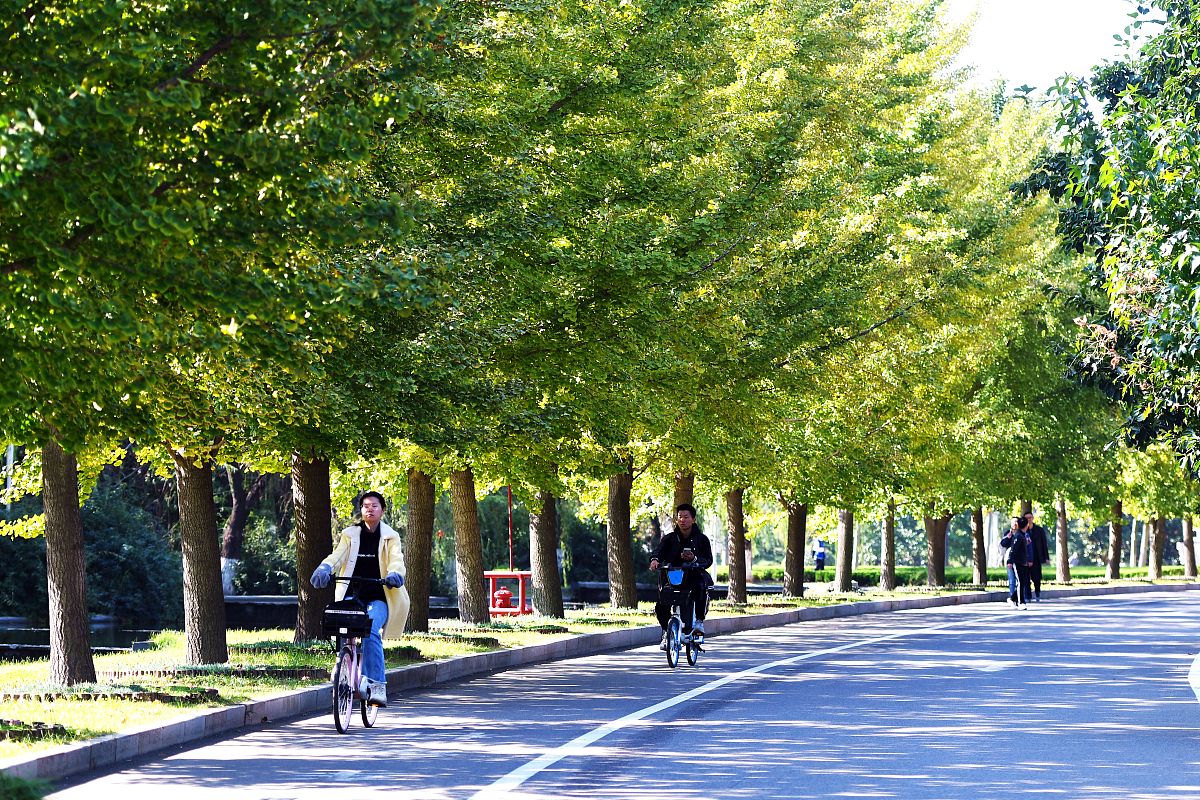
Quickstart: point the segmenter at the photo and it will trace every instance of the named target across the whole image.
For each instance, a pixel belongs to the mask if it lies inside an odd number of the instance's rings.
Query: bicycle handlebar
[[[353,576],[336,576],[332,580],[350,583],[355,582],[367,584],[386,585],[386,580],[379,578],[368,578]]]

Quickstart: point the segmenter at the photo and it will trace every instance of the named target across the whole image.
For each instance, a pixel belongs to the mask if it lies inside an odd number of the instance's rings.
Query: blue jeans
[[[1010,596],[1015,596],[1017,591],[1017,576],[1013,564],[1007,564],[1008,588]]]
[[[383,647],[381,634],[388,618],[388,607],[386,601],[376,600],[368,603],[367,612],[372,622],[370,634],[363,640],[363,660],[362,669],[365,676],[373,680],[382,682],[386,681]]]

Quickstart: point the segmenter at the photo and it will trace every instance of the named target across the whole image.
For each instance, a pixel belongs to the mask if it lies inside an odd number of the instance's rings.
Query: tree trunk
[[[685,470],[676,471],[674,483],[674,492],[672,513],[682,504],[693,504],[695,476],[692,472]]]
[[[1023,516],[1028,513],[1032,513],[1032,500],[1022,499],[1020,502],[1020,510],[1019,514]]]
[[[451,472],[450,487],[452,511],[455,529],[456,569],[460,621],[468,623],[486,623],[489,619],[489,599],[486,595],[482,550],[482,542],[478,514],[473,471],[469,468]]]
[[[244,535],[251,508],[261,499],[266,486],[266,474],[258,475],[248,491],[245,486],[244,469],[238,465],[226,464],[224,469],[230,492],[231,506],[229,515],[225,522],[221,537],[221,554],[222,588],[225,595],[233,594],[232,580],[234,571],[243,554]]]
[[[186,664],[215,664],[228,662],[224,598],[221,583],[220,555],[213,490],[212,464],[208,458],[197,464],[194,457],[172,449],[171,454],[175,463],[179,498],[179,524],[182,553]]]
[[[244,468],[237,465],[225,465],[225,471],[230,490],[231,502],[231,510],[223,528],[221,554],[222,558],[233,559],[242,559],[244,535],[251,509],[262,497],[266,487],[266,474],[258,475],[248,490],[244,486]]]
[[[632,552],[631,515],[632,467],[627,464],[626,471],[609,477],[608,506],[607,553],[610,602],[615,608],[637,608],[637,591]]]
[[[728,589],[728,602],[735,604],[745,604],[747,600],[746,549],[745,524],[743,504],[745,489],[739,488],[727,492],[725,496],[727,517]]]
[[[931,586],[942,587],[946,585],[945,571],[946,559],[946,534],[951,517],[948,513],[939,517],[925,516],[924,521],[927,540],[927,585]],[[930,514],[934,510],[930,507]]]
[[[435,505],[436,501],[434,485],[430,476],[418,469],[412,468],[408,473],[407,523],[404,548],[407,586],[410,598],[410,607],[406,628],[411,631],[427,632],[429,628],[430,584],[432,570],[432,555]]]
[[[1141,546],[1138,550],[1138,566],[1150,566],[1150,543],[1154,536],[1154,523],[1153,519],[1145,519],[1141,524]]]
[[[1069,531],[1065,500],[1061,495],[1056,500],[1056,580],[1061,583],[1066,583],[1070,581],[1069,548]]]
[[[807,504],[790,502],[780,499],[788,514],[788,521],[783,593],[787,596],[802,597],[804,589],[804,569],[806,542]]]
[[[854,512],[850,509],[839,509],[838,540],[836,556],[835,587],[840,592],[847,592],[852,591],[854,535]]]
[[[294,508],[293,485],[292,478],[290,474],[279,476],[268,476],[266,492],[274,512],[275,521],[277,532],[281,540],[285,541],[289,539],[294,525]]]
[[[986,587],[987,581],[987,571],[983,507],[976,507],[972,513],[973,565],[973,582],[980,587]]]
[[[1197,570],[1193,522],[1193,517],[1189,515],[1183,518],[1184,567],[1186,578],[1197,578]]]
[[[545,616],[560,618],[565,618],[561,574],[558,563],[559,532],[556,499],[550,491],[540,491],[537,496],[540,506],[539,512],[531,509],[529,525],[531,570],[532,574],[532,599],[534,611]]]
[[[896,509],[895,497],[890,497],[888,501],[887,512],[881,533],[880,564],[880,589],[884,591],[894,591],[897,585],[896,570],[895,531]]]
[[[1151,530],[1151,544],[1148,565],[1148,578],[1153,581],[1161,579],[1166,536],[1166,518],[1159,517],[1154,520]]]
[[[50,682],[57,685],[70,685],[96,682],[96,673],[89,641],[89,621],[86,597],[86,561],[79,498],[78,466],[74,455],[66,453],[53,438],[42,447],[42,490],[45,526],[47,583],[49,604],[50,648]]]
[[[1123,543],[1122,542],[1123,513],[1122,502],[1118,500],[1113,503],[1109,527],[1108,557],[1106,567],[1106,577],[1111,580],[1119,579],[1120,575],[1121,560]]]
[[[329,467],[328,460],[319,458],[308,460],[295,452],[291,458],[292,495],[297,573],[298,614],[294,641],[299,642],[322,639],[322,620],[323,607],[333,600],[333,581],[325,589],[315,589],[310,582],[310,577],[320,563],[332,552],[333,541]]]
[[[753,540],[749,537],[744,535],[744,556],[743,565],[747,586],[754,581],[753,566]],[[743,517],[743,527],[744,525],[744,515]]]

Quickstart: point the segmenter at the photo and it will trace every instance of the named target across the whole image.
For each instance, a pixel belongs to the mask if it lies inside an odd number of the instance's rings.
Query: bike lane
[[[668,669],[658,649],[644,648],[530,667],[402,696],[381,714],[377,728],[337,735],[328,714],[277,725],[74,784],[51,797],[194,798],[308,798],[335,791],[351,797],[439,798],[570,797],[706,796],[719,790],[727,797],[936,796],[966,776],[974,780],[1000,769],[1004,779],[986,779],[1007,789],[1029,766],[1012,773],[997,755],[1004,737],[1020,738],[1030,731],[1044,738],[1129,734],[1132,722],[1114,722],[1113,706],[1153,711],[1154,729],[1190,733],[1196,710],[1186,682],[1187,663],[1173,664],[1198,631],[1184,624],[1200,607],[1200,600],[1153,595],[1133,600],[1056,601],[1023,613],[992,604],[841,619],[713,638],[698,668]],[[1173,707],[1180,691],[1188,701],[1186,711]],[[1172,698],[1164,707],[1153,698],[1164,692]],[[1163,708],[1182,714],[1173,724]]]

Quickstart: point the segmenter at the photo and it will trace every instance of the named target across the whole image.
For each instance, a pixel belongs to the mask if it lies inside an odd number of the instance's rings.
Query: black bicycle
[[[687,586],[686,571],[701,568],[693,563],[678,567],[666,565],[660,565],[660,601],[670,604],[671,616],[667,626],[666,656],[668,665],[673,669],[678,665],[680,652],[684,652],[688,665],[695,666],[702,651],[702,638],[698,638],[695,633],[685,634],[682,628],[681,610],[685,603],[693,602],[691,589]]]

